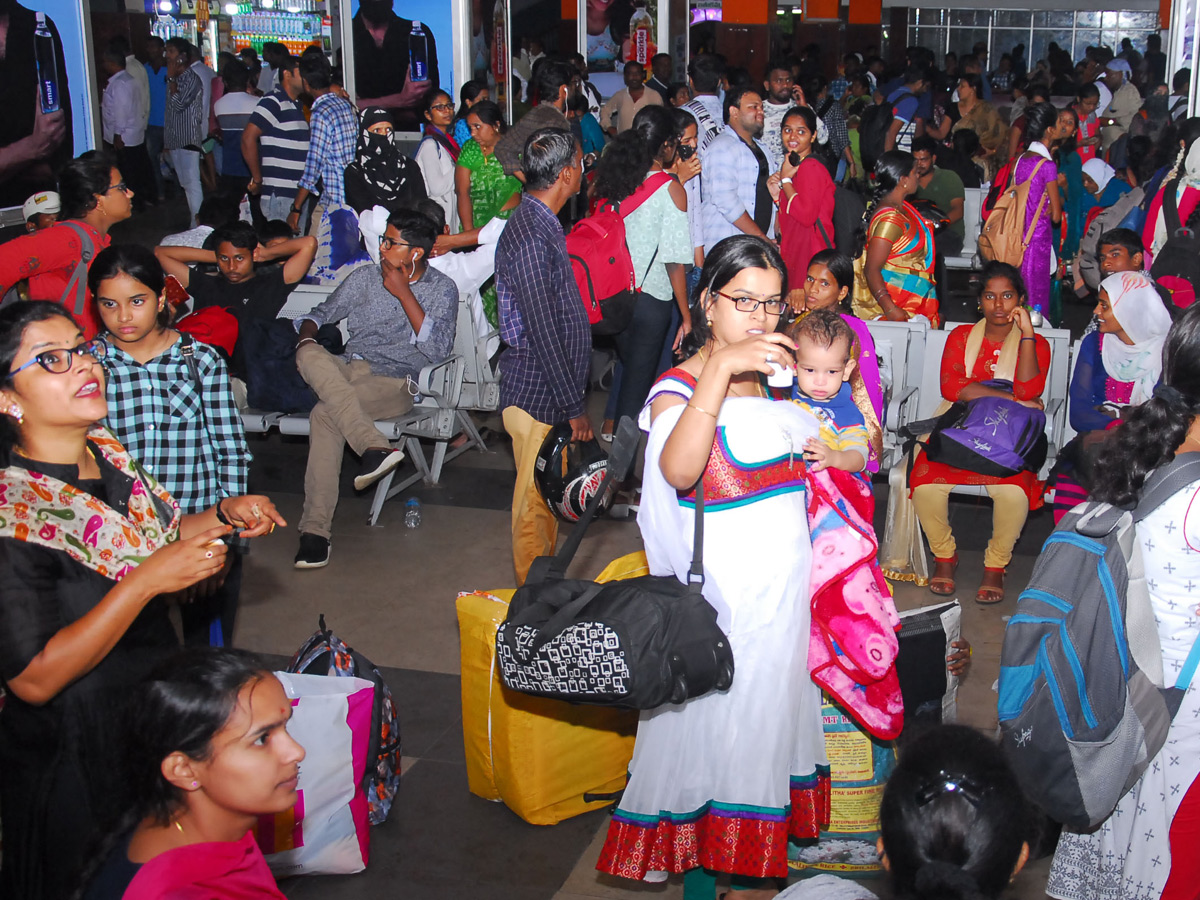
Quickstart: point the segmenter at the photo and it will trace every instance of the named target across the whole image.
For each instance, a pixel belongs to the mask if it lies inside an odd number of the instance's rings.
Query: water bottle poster
[[[0,0],[0,107],[6,112],[0,118],[0,147],[3,151],[0,167],[0,208],[20,206],[32,193],[55,188],[54,172],[74,156],[95,146],[86,50],[83,39],[82,4],[75,0]]]
[[[586,56],[590,72],[622,72],[626,62],[638,61],[648,68],[650,60],[658,51],[659,24],[662,12],[659,8],[659,0],[584,0],[587,35]]]
[[[428,92],[440,87],[453,93],[451,4],[442,0],[351,0],[354,79],[355,94],[360,108],[381,107],[391,110],[398,129],[413,130],[423,122],[423,109]]]

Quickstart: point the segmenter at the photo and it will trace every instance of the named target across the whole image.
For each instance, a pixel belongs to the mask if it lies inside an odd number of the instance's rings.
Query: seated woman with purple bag
[[[983,271],[980,307],[984,317],[976,324],[958,326],[947,340],[941,363],[942,406],[939,415],[956,402],[995,397],[1040,410],[1050,363],[1049,342],[1035,334],[1026,303],[1026,287],[1017,268],[998,262],[988,262]],[[935,570],[929,588],[938,595],[953,595],[958,557],[948,518],[948,500],[954,485],[984,485],[994,504],[992,535],[984,555],[984,575],[975,599],[980,604],[995,604],[1004,599],[1004,573],[1029,511],[1041,507],[1044,487],[1036,472],[1025,469],[1008,476],[984,474],[935,461],[923,450],[916,456],[909,480],[913,505],[935,559]],[[1011,389],[994,383],[1010,382]]]

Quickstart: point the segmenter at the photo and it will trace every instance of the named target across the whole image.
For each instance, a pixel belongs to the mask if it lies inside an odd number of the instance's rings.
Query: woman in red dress
[[[815,114],[810,107],[796,106],[786,112],[781,124],[781,137],[783,145],[783,159],[780,170],[768,179],[768,188],[779,209],[780,249],[788,271],[788,280],[801,299],[810,260],[819,251],[833,248],[833,215],[835,187],[827,168],[812,152],[817,127]]]
[[[1017,268],[998,262],[990,262],[983,271],[980,305],[983,317],[978,323],[956,327],[947,340],[941,363],[941,382],[944,401],[939,414],[953,403],[989,396],[1002,396],[1039,409],[1050,364],[1050,346],[1044,338],[1035,334],[1026,305],[1026,288]],[[935,594],[948,595],[954,593],[958,555],[948,520],[948,497],[955,484],[985,485],[994,505],[992,534],[984,555],[984,575],[975,600],[983,605],[1000,602],[1004,597],[1004,573],[1029,511],[1042,506],[1044,485],[1034,472],[1024,471],[1006,478],[984,475],[928,460],[923,451],[916,458],[910,479],[913,504],[936,561],[930,588]],[[1013,382],[1012,393],[981,383],[997,379]]]

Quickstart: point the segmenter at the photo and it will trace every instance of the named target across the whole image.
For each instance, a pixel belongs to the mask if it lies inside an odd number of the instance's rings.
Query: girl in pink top
[[[132,798],[132,831],[117,829],[118,843],[89,884],[85,900],[285,900],[255,840],[254,829],[260,815],[285,813],[296,804],[299,765],[306,752],[286,731],[293,707],[278,679],[254,656],[243,651],[206,647],[187,650],[159,666],[140,687],[129,722],[126,773]]]
[[[822,250],[812,256],[805,275],[799,282],[803,295],[803,305],[793,302],[793,311],[801,314],[839,304],[842,316],[856,335],[858,347],[857,367],[870,409],[863,409],[856,392],[855,400],[864,416],[873,450],[866,470],[873,473],[879,470],[878,443],[881,438],[880,430],[883,420],[883,389],[874,342],[866,323],[848,311],[848,302],[853,286],[853,264],[849,257],[834,250]],[[790,295],[790,299],[800,299],[794,290]],[[852,390],[857,380],[852,378]]]

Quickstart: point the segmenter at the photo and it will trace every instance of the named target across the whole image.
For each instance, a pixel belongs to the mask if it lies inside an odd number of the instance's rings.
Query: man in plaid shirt
[[[518,471],[512,506],[513,555],[518,584],[523,583],[534,558],[554,552],[558,522],[539,495],[534,480],[534,466],[543,440],[555,424],[569,420],[574,440],[587,441],[594,437],[585,407],[585,391],[590,362],[591,336],[587,315],[573,274],[557,212],[578,192],[582,176],[582,150],[569,131],[557,128],[535,130],[525,143],[521,157],[525,183],[524,195],[497,244],[495,266],[501,336],[507,345],[500,358],[502,423],[512,439]]]
[[[350,102],[332,91],[332,69],[324,56],[311,55],[301,58],[299,67],[303,88],[314,97],[310,124],[311,134],[306,164],[287,222],[297,233],[303,204],[312,192],[320,195],[320,201],[312,216],[313,228],[310,233],[314,232],[325,209],[345,204],[344,169],[354,160],[358,133],[358,119]]]

